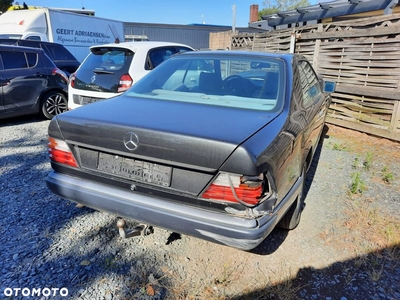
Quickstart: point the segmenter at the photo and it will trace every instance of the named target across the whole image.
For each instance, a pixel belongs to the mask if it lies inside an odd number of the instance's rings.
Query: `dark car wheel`
[[[48,119],[52,119],[54,116],[62,113],[66,111],[67,111],[67,107],[68,103],[66,96],[62,93],[57,91],[51,91],[47,93],[42,97],[41,106],[41,111],[42,115]]]
[[[298,225],[300,223],[301,215],[304,205],[304,198],[305,180],[306,172],[307,168],[305,163],[303,168],[302,175],[303,179],[302,186],[298,195],[296,199],[289,209],[283,217],[278,224],[278,227],[289,230],[295,229]]]

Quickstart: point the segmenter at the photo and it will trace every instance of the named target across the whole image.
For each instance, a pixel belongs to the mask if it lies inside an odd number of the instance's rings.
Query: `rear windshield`
[[[234,107],[248,109],[272,111],[280,110],[283,104],[284,82],[284,62],[275,58],[252,57],[244,55],[205,55],[182,55],[173,57],[162,64],[139,82],[128,91],[127,95],[172,101],[190,102],[211,105]]]
[[[117,92],[118,84],[122,75],[129,73],[129,68],[134,55],[132,51],[125,49],[108,47],[99,48],[93,49],[91,53],[81,65],[76,74],[75,83],[75,87],[84,90],[93,90],[107,92]]]

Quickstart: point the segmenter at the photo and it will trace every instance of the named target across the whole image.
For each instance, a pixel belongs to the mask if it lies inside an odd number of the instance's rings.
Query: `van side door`
[[[5,111],[14,111],[33,107],[39,100],[43,89],[46,85],[47,79],[45,73],[45,68],[39,65],[43,63],[39,60],[39,56],[37,52],[22,51],[14,50],[2,50],[0,53],[3,62],[4,68],[2,75],[3,103]]]

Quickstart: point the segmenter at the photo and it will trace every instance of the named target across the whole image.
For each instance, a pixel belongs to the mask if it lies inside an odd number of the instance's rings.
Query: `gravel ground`
[[[400,144],[343,129],[330,125],[319,148],[308,176],[306,205],[300,225],[295,230],[288,232],[277,229],[257,248],[249,253],[156,228],[153,235],[128,239],[119,239],[115,216],[85,208],[78,208],[73,204],[50,193],[46,188],[45,179],[50,170],[46,145],[48,121],[28,117],[0,121],[0,199],[1,203],[0,236],[0,298],[9,299],[250,299],[400,299],[400,219]],[[23,296],[35,293],[34,297]]]

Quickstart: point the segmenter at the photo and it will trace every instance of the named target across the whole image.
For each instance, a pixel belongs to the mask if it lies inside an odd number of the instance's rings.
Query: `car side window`
[[[189,51],[192,51],[192,49],[185,47],[176,47],[177,51],[177,53],[181,53]]]
[[[313,104],[316,97],[321,95],[321,90],[318,78],[315,73],[309,62],[305,61],[299,61],[299,72],[302,89],[303,95],[303,107],[307,107]]]
[[[26,52],[26,56],[28,64],[28,67],[31,68],[35,66],[36,66],[37,62],[38,55],[36,54],[38,53]]]
[[[12,51],[2,51],[0,54],[1,54],[5,70],[13,69],[28,68],[27,60],[24,52]]]
[[[163,47],[159,48],[151,49],[148,53],[147,59],[146,60],[145,69],[148,70],[152,70],[170,57],[174,54],[175,54],[177,50],[173,47]]]

